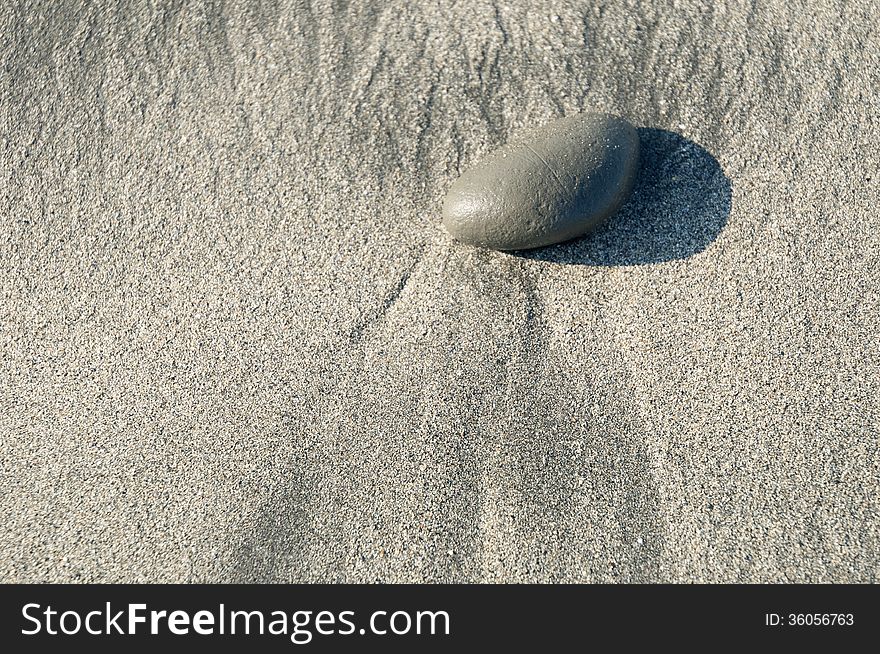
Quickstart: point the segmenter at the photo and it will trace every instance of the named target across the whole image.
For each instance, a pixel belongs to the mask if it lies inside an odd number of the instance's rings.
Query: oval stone
[[[631,190],[638,167],[639,138],[635,128],[623,119],[605,114],[583,113],[549,123],[500,148],[480,163],[464,172],[449,190],[443,206],[443,225],[455,239],[474,245],[499,250],[516,250],[534,248],[562,242],[585,234],[598,226],[620,208]]]

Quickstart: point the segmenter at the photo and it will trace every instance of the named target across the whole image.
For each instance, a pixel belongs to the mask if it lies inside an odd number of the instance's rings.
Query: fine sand
[[[872,0],[793,2],[409,2],[135,1],[1,2],[0,11],[0,578],[4,581],[879,581],[880,574],[880,11]],[[478,250],[452,242],[439,227],[442,196],[461,170],[522,130],[583,110],[616,112],[639,126],[644,157],[632,199],[607,228],[589,239],[522,255]]]

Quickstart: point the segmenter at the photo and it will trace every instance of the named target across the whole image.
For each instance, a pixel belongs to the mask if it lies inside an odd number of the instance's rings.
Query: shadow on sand
[[[554,263],[608,266],[623,266],[655,263],[688,258],[706,249],[724,228],[731,210],[731,184],[718,162],[706,149],[679,135],[665,130],[639,128],[641,149],[639,173],[631,196],[622,208],[606,224],[587,236],[561,244],[538,249],[511,253],[515,256]]]

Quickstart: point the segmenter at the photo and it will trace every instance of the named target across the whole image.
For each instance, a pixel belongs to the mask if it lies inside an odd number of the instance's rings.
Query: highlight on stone
[[[618,210],[631,191],[638,168],[639,138],[634,126],[621,118],[601,113],[582,113],[549,123],[504,146],[462,174],[449,190],[443,206],[443,225],[455,239],[474,245],[499,250],[517,250],[535,248],[562,242],[584,235],[599,226]]]

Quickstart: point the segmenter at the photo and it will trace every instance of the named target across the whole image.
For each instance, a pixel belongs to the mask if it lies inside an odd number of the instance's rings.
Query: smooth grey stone
[[[604,114],[582,113],[545,125],[502,147],[477,165],[464,172],[449,190],[443,206],[443,225],[455,239],[474,245],[499,250],[529,249],[562,242],[582,235],[596,228],[620,208],[631,190],[638,167],[639,138],[636,129],[623,119]]]

